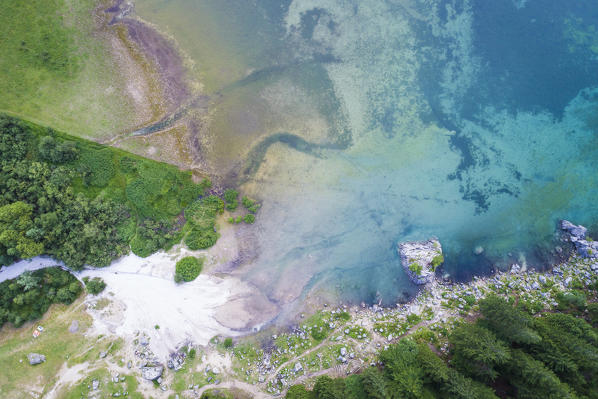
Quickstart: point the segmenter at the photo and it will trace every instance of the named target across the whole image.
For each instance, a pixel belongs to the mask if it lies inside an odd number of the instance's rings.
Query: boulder
[[[153,366],[145,366],[141,368],[142,377],[147,380],[157,380],[162,375],[164,368],[164,367],[160,365],[157,365]]]
[[[435,271],[438,266],[443,263],[442,249],[440,244],[436,237],[425,241],[417,241],[398,243],[398,251],[401,261],[402,267],[413,282],[420,285],[429,283],[433,280]]]
[[[571,241],[574,242],[580,240],[585,240],[587,229],[583,226],[579,225],[575,225],[567,220],[561,220],[561,229],[569,234]]]
[[[578,254],[585,258],[598,258],[598,242],[594,241],[590,241],[586,240],[587,229],[583,226],[579,225],[575,225],[568,221],[562,219],[561,224],[561,229],[567,234],[570,241],[574,244]]]
[[[79,328],[79,324],[78,320],[73,320],[69,328],[69,332],[71,333],[75,333],[77,332]]]
[[[30,365],[36,365],[45,362],[46,359],[44,355],[36,353],[29,353],[27,356],[28,360]]]

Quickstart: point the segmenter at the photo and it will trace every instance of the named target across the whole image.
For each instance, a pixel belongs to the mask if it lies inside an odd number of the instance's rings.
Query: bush
[[[252,213],[245,215],[243,219],[245,223],[249,224],[253,224],[255,221],[255,217]]]
[[[314,327],[311,331],[311,336],[317,341],[321,341],[327,337],[327,332],[325,328],[320,329]]]
[[[245,208],[250,212],[255,214],[259,208],[260,205],[254,200],[246,196],[242,196],[242,203]]]
[[[224,341],[223,344],[224,348],[225,348],[229,349],[233,347],[233,341],[231,337],[227,337]]]
[[[88,278],[90,277],[84,277],[83,280],[85,284],[87,290],[90,294],[95,295],[96,295],[102,292],[106,287],[106,283],[99,277],[95,277],[91,279]]]
[[[433,258],[431,263],[432,267],[432,270],[435,271],[437,267],[444,263],[444,258],[443,254],[439,254]]]
[[[192,250],[197,250],[206,249],[214,245],[217,241],[219,237],[218,233],[213,230],[205,230],[200,228],[194,227],[188,234],[185,239],[185,244]]]
[[[109,148],[98,150],[87,150],[82,153],[80,159],[80,169],[83,174],[85,184],[97,187],[105,187],[114,175],[115,171],[113,156],[113,153]]]
[[[415,275],[419,275],[422,273],[423,269],[423,268],[419,263],[415,262],[414,262],[409,265],[409,270],[415,274]]]
[[[175,279],[176,283],[193,281],[201,272],[203,264],[203,258],[198,258],[190,256],[180,259],[176,264]]]
[[[235,211],[238,206],[238,191],[237,191],[233,189],[227,189],[224,193],[224,200],[226,203],[226,208],[230,211]]]
[[[579,291],[570,291],[568,292],[561,292],[557,294],[556,299],[558,306],[559,310],[564,311],[570,311],[577,312],[585,310],[587,300],[586,296],[583,292]]]

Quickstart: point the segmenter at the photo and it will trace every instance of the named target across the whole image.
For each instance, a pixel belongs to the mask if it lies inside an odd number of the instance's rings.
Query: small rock
[[[572,281],[572,277],[568,277],[564,280],[564,284],[567,288],[569,286]]]
[[[301,364],[302,363],[297,362],[294,367],[294,371],[297,373],[303,370],[303,368]]]
[[[99,354],[100,359],[101,358],[105,358],[107,356],[107,352],[103,351],[102,350]]]
[[[37,353],[29,353],[27,356],[30,365],[36,365],[45,362],[46,358],[45,356]]]
[[[516,274],[520,272],[521,271],[521,267],[520,265],[515,263],[515,264],[512,265],[511,268],[510,272],[513,274]]]
[[[476,255],[480,255],[484,252],[484,248],[481,246],[476,246],[474,250],[474,254]]]
[[[340,355],[344,357],[344,355],[345,357],[347,353],[347,349],[344,347],[343,346],[340,350]]]
[[[127,364],[127,368],[130,369],[131,369],[132,365],[132,361],[128,361]]]
[[[146,335],[142,335],[140,339],[139,338],[139,343],[143,346],[147,346],[149,343],[148,337]]]
[[[73,320],[68,330],[69,330],[70,333],[75,333],[77,332],[79,327],[79,323],[78,320]]]
[[[212,372],[216,375],[217,375],[221,372],[220,371],[218,367],[214,367],[212,370]]]

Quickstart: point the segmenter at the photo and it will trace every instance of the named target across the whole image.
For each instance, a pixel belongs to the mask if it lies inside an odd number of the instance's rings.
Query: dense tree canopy
[[[533,398],[551,399],[562,398],[598,398],[598,332],[581,315],[593,320],[591,312],[547,313],[534,318],[518,307],[497,296],[491,296],[479,302],[481,316],[477,321],[463,322],[454,328],[448,337],[450,351],[445,355],[440,356],[433,352],[428,343],[410,338],[404,338],[379,354],[380,367],[371,367],[358,374],[342,379],[335,379],[325,376],[318,377],[311,392],[301,385],[291,387],[286,394],[287,399],[313,398],[358,399],[407,399],[458,398],[462,399]]]
[[[103,266],[132,249],[138,255],[145,256],[179,242],[186,232],[190,230],[188,242],[195,248],[206,248],[216,243],[215,216],[225,206],[218,197],[198,200],[210,183],[194,184],[188,172],[183,172],[172,166],[140,158],[115,149],[72,137],[0,114],[0,265],[7,265],[18,259],[48,254],[74,268],[79,268],[84,265]],[[202,215],[184,230],[180,218],[184,208],[196,201],[195,212]]]
[[[82,286],[72,274],[57,267],[52,267],[30,272],[25,272],[15,279],[6,280],[0,284],[0,328],[4,323],[9,322],[18,327],[27,321],[39,318],[45,313],[50,305],[54,303],[61,303],[70,304],[79,296],[82,290]]]

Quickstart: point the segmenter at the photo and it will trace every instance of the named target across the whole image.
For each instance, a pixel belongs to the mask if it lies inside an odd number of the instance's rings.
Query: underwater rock
[[[435,237],[425,241],[417,241],[398,243],[398,251],[403,268],[413,282],[420,285],[429,283],[433,280],[435,271],[438,266],[444,262],[441,245]]]

